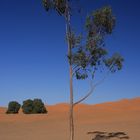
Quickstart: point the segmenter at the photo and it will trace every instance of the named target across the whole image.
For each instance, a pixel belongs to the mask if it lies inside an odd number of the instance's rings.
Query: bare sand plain
[[[130,138],[130,140],[140,140],[140,98],[136,98],[134,99],[126,99],[115,102],[111,102],[93,105],[81,104],[75,107],[74,111],[75,113],[74,117],[75,119],[75,140],[92,140],[94,134],[86,134],[89,132],[98,131],[113,132],[117,132],[121,131],[126,133]],[[63,104],[58,104],[50,106],[47,106],[48,114],[44,115],[26,115],[21,112],[15,115],[9,115],[5,114],[6,108],[0,108],[0,140],[68,140],[69,136],[69,132],[68,111],[68,104],[62,103]]]

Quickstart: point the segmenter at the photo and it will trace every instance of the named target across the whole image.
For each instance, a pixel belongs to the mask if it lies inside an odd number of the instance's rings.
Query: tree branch
[[[91,87],[88,93],[83,97],[79,100],[72,105],[75,106],[83,101],[89,97],[93,92],[95,88],[99,85],[104,82],[104,81],[107,77],[109,74],[109,72],[107,72],[107,74],[98,82],[94,85],[93,86],[93,82],[90,83]]]
[[[91,88],[89,92],[82,98],[73,104],[73,106],[74,106],[80,103],[90,96],[93,92],[93,91],[95,88],[95,86],[91,85]]]

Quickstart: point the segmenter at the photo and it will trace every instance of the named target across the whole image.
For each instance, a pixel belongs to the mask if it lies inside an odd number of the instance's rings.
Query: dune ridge
[[[75,126],[75,136],[76,134],[75,140],[91,140],[93,135],[87,135],[87,132],[98,131],[112,132],[116,132],[121,131],[127,133],[131,140],[140,140],[140,134],[139,132],[140,128],[140,97],[132,99],[125,99],[118,101],[92,105],[86,104],[80,104],[76,106],[74,110]],[[65,103],[61,103],[59,104],[51,105],[47,105],[48,114],[28,115],[23,114],[21,110],[19,114],[13,115],[9,115],[5,114],[6,108],[0,106],[0,140],[31,140],[31,139],[35,140],[42,139],[54,140],[59,139],[64,140],[68,139],[69,133],[68,128],[69,124],[68,120],[69,110],[69,105]]]

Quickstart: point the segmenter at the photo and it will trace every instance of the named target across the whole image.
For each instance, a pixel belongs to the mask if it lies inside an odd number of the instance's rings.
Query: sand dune
[[[112,102],[94,105],[81,104],[75,107],[75,116],[74,114],[75,120],[75,140],[91,140],[93,136],[92,134],[87,134],[87,132],[100,131],[112,132],[116,132],[121,131],[127,133],[131,140],[140,140],[140,98],[136,98],[134,99],[127,99],[115,102]],[[48,114],[46,115],[26,115],[21,112],[16,115],[5,115],[6,108],[0,108],[0,140],[57,140],[67,140],[69,135],[68,128],[69,123],[68,120],[68,108],[69,108],[68,104],[62,103],[64,104],[58,104],[50,106],[47,106]]]

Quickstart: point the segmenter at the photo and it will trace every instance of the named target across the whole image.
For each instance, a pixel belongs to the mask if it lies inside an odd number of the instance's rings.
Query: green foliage
[[[12,102],[9,102],[8,106],[8,110],[5,112],[8,114],[17,114],[18,113],[21,106],[18,102],[14,101],[10,101]]]
[[[46,11],[49,11],[52,7],[51,0],[43,0],[43,6],[45,7]]]
[[[96,27],[103,29],[101,30],[108,34],[111,34],[113,29],[115,26],[116,19],[115,18],[112,14],[112,9],[109,7],[105,7],[101,9],[100,9],[93,13],[95,26],[98,26]]]
[[[33,113],[47,113],[47,111],[44,104],[41,99],[34,99],[33,102]]]
[[[22,107],[23,113],[28,114],[34,114],[47,113],[47,111],[44,104],[41,99],[33,99],[35,100],[27,99],[29,100],[25,100],[23,103],[23,106]]]
[[[120,54],[116,53],[112,56],[112,57],[104,60],[105,64],[110,70],[112,73],[116,72],[117,70],[121,70],[122,68],[122,63],[124,60]]]
[[[64,15],[66,11],[66,0],[43,0],[43,4],[46,10],[47,11],[48,11],[52,9],[56,10],[60,15]]]
[[[23,103],[22,107],[23,113],[28,114],[34,113],[33,112],[33,101],[30,99],[23,101]]]
[[[90,74],[94,79],[94,75],[97,70],[102,66],[102,67],[106,67],[111,72],[116,72],[117,70],[121,70],[122,66],[123,59],[119,54],[115,55],[114,55],[110,58],[108,58],[108,51],[105,47],[105,37],[110,34],[111,34],[115,26],[115,18],[112,13],[112,9],[109,7],[104,7],[92,13],[87,17],[85,27],[86,25],[86,35],[87,33],[86,39],[86,43],[83,45],[81,45],[78,41],[79,45],[71,44],[73,45],[72,49],[72,53],[71,57],[68,58],[72,60],[71,61],[73,66],[75,75],[77,79],[86,79]]]
[[[74,31],[70,33],[72,34],[71,35],[69,39],[67,35],[67,39],[66,37],[67,41],[70,40],[72,47],[78,47],[81,42],[82,38],[82,35],[81,34],[76,36]]]
[[[70,46],[70,51],[68,54],[68,59],[71,66],[72,64],[73,70],[73,74],[76,78],[77,79],[82,80],[87,78],[91,75],[93,79],[94,78],[95,72],[103,66],[104,70],[108,70],[112,73],[116,72],[117,70],[121,70],[123,61],[124,61],[122,57],[118,54],[112,55],[112,57],[108,57],[109,53],[107,49],[106,47],[105,49],[105,40],[107,35],[111,35],[113,31],[114,27],[115,29],[116,19],[114,15],[113,15],[111,7],[107,6],[97,10],[88,15],[86,19],[85,25],[86,33],[85,31],[86,37],[80,36],[82,35],[77,35],[71,30],[71,26],[70,23],[68,23],[70,27],[69,28],[67,35],[67,41],[69,42]],[[43,0],[43,3],[47,11],[51,9],[57,11],[60,15],[64,16],[66,21],[68,22],[68,18],[72,15],[72,10],[71,1],[67,0]],[[65,12],[68,10],[70,12]],[[81,39],[85,39],[84,41]]]

